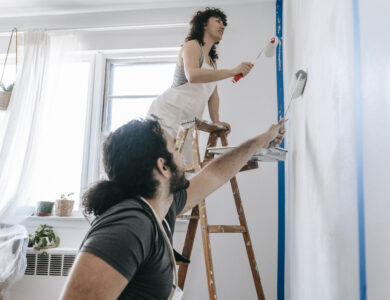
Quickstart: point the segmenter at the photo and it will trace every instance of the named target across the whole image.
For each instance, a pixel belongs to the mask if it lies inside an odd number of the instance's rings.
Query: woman
[[[219,98],[217,88],[217,81],[232,77],[241,73],[246,76],[254,65],[248,62],[244,62],[232,69],[217,70],[216,63],[218,56],[216,51],[216,47],[223,36],[224,30],[227,25],[226,16],[221,10],[214,8],[206,8],[205,10],[196,12],[190,23],[191,27],[185,42],[180,51],[178,57],[172,87],[159,96],[152,104],[146,117],[155,116],[162,120],[162,124],[167,131],[174,137],[176,136],[181,122],[196,117],[201,118],[206,104],[208,104],[210,117],[213,122],[221,124],[228,128],[228,134],[230,131],[230,125],[225,122],[221,122],[219,118]]]

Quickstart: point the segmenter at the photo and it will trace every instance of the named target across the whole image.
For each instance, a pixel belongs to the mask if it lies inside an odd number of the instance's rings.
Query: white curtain
[[[80,152],[80,161],[76,162],[80,172],[73,173],[74,180],[79,183],[80,177],[82,150],[75,141],[83,138],[85,124],[78,120],[85,120],[85,109],[72,109],[78,105],[85,105],[87,97],[86,93],[80,95],[71,91],[78,90],[76,85],[84,85],[87,92],[88,75],[84,71],[89,68],[83,68],[85,80],[79,79],[80,74],[76,71],[69,70],[75,61],[79,62],[80,58],[75,53],[79,46],[78,38],[73,34],[48,33],[43,30],[33,30],[24,34],[24,57],[22,67],[18,75],[8,110],[0,133],[4,136],[0,154],[0,222],[13,223],[18,223],[34,211],[36,201],[41,200],[55,201],[56,197],[46,195],[54,185],[62,184],[61,173],[68,174],[66,169],[67,159],[72,150]],[[57,197],[67,190],[58,188]],[[80,98],[84,99],[84,103],[78,103]]]
[[[19,72],[8,110],[3,120],[2,135],[4,136],[0,154],[0,220],[2,221],[7,217],[14,214],[16,208],[23,204],[26,200],[26,184],[31,173],[34,154],[34,146],[40,127],[40,115],[42,112],[42,107],[40,104],[43,92],[42,88],[44,80],[47,75],[47,65],[49,53],[49,44],[47,32],[37,30],[29,32],[24,35],[24,56],[22,68]],[[22,215],[28,215],[29,211],[24,211]]]

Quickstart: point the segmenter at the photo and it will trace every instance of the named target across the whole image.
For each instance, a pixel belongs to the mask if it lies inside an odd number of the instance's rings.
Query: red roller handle
[[[241,72],[240,74],[236,74],[233,79],[232,81],[235,83],[237,83],[243,76],[243,75]]]

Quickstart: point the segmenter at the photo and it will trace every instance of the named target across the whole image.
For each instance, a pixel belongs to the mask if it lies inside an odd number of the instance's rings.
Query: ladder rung
[[[259,162],[255,161],[249,160],[251,161],[248,161],[246,165],[243,166],[239,172],[247,171],[248,170],[257,169],[258,167],[258,163]]]
[[[243,166],[239,172],[248,171],[248,170],[257,169],[258,167],[258,162],[256,161],[248,161],[246,165]],[[184,171],[187,172],[193,173],[195,172],[195,168],[194,165],[188,165],[184,166]],[[200,165],[201,168],[205,167],[207,164],[211,162],[211,160],[206,160],[208,161],[201,162]]]
[[[187,172],[194,173],[195,171],[195,166],[193,165],[188,165],[184,166],[184,171]]]
[[[209,233],[241,233],[246,232],[245,226],[237,225],[208,225],[207,228]]]
[[[177,219],[182,219],[186,220],[191,219],[199,219],[199,216],[185,215],[179,215],[178,214]]]
[[[213,123],[205,120],[201,120],[197,118],[193,118],[195,119],[187,120],[182,122],[181,125],[184,128],[190,128],[196,125],[198,130],[210,133],[215,132],[219,132],[228,130],[227,129],[227,128],[220,124]]]

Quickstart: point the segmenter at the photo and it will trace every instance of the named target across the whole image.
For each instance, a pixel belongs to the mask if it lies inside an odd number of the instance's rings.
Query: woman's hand
[[[227,128],[226,135],[228,135],[231,131],[231,127],[229,123],[225,122],[217,121],[219,122],[215,122],[213,123],[221,125]]]
[[[232,70],[234,74],[234,75],[241,74],[242,74],[244,78],[251,70],[253,67],[255,65],[249,62],[243,62],[234,68]]]

